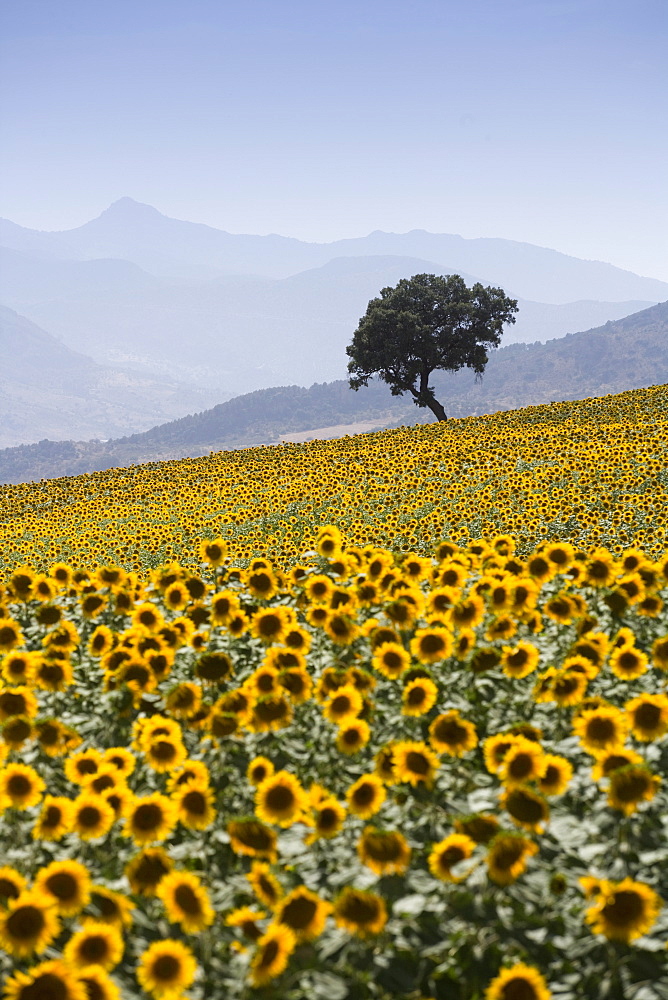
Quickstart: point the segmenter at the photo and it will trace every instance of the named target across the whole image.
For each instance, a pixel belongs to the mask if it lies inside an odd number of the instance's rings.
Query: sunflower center
[[[616,729],[613,719],[598,716],[589,720],[586,728],[587,736],[591,741],[604,743],[611,741],[616,734]]]
[[[269,790],[266,796],[266,804],[269,809],[277,811],[284,811],[293,808],[295,804],[295,797],[293,791],[288,787],[281,785],[277,785]]]
[[[510,762],[508,768],[508,772],[513,778],[520,779],[525,778],[532,773],[534,764],[532,756],[527,753],[523,752],[517,754]]]
[[[201,902],[191,886],[183,884],[177,887],[174,896],[175,901],[182,911],[190,916],[196,916],[202,913]]]
[[[532,825],[538,823],[544,819],[546,810],[543,802],[538,798],[533,796],[527,792],[520,790],[509,796],[506,802],[506,807],[508,811],[515,819]]]
[[[180,964],[177,958],[171,955],[161,955],[155,961],[152,968],[153,976],[156,981],[162,984],[173,982],[178,977],[180,970]]]
[[[29,794],[32,789],[32,785],[28,777],[22,774],[13,774],[7,782],[7,790],[10,796],[14,798],[22,798]]]
[[[532,984],[523,978],[515,977],[503,984],[500,994],[500,1000],[537,1000],[538,996]]]
[[[276,958],[279,952],[279,943],[275,940],[270,940],[262,950],[258,967],[262,968],[270,966]]]
[[[659,706],[648,702],[643,702],[638,708],[635,713],[635,722],[638,727],[649,730],[654,730],[659,726],[661,719],[661,711]]]
[[[420,646],[421,652],[427,655],[433,655],[442,652],[445,648],[445,643],[442,637],[438,635],[428,634],[430,635],[423,636],[420,642]]]
[[[344,902],[341,911],[344,918],[359,925],[363,925],[371,923],[378,917],[378,907],[375,900],[366,898],[360,895],[356,894],[347,897]]]
[[[84,959],[85,964],[100,964],[108,957],[109,951],[109,947],[108,942],[104,936],[100,935],[90,935],[84,938],[80,945],[79,952],[80,956]]]
[[[133,824],[135,828],[141,831],[151,831],[157,829],[163,820],[163,813],[159,805],[152,803],[146,803],[139,806],[135,811],[133,819]]]
[[[316,914],[317,910],[317,902],[302,896],[292,900],[284,907],[281,917],[281,922],[296,930],[302,930],[308,927]]]
[[[421,775],[425,775],[429,773],[429,762],[424,755],[415,751],[409,751],[406,756],[406,767],[413,773]]]
[[[171,761],[178,756],[178,748],[171,742],[167,740],[160,740],[151,745],[151,755],[156,761],[165,762]]]
[[[76,898],[78,894],[78,882],[72,875],[66,872],[58,872],[51,876],[46,882],[46,887],[49,892],[58,899],[63,902],[67,902]]]
[[[422,686],[417,686],[412,688],[409,692],[407,699],[408,704],[413,707],[421,705],[425,700],[427,696],[426,690]]]
[[[138,884],[148,887],[152,887],[157,886],[160,881],[169,871],[169,867],[158,857],[143,856],[135,874]]]
[[[28,986],[22,988],[19,995],[22,1000],[67,1000],[72,995],[68,986],[58,975],[52,973],[43,973],[35,978]],[[94,995],[89,992],[88,996],[94,999]]]
[[[20,715],[25,714],[27,707],[25,699],[22,694],[15,694],[11,692],[4,692],[0,698],[0,707],[6,716]],[[1,635],[0,637],[0,645],[2,642]]]
[[[458,846],[450,846],[443,851],[439,856],[439,860],[441,867],[448,869],[465,859],[466,855],[462,848]]]
[[[206,813],[207,800],[204,794],[197,790],[191,790],[183,797],[182,802],[185,809],[191,814],[201,816]]]
[[[31,905],[23,905],[14,910],[7,919],[6,926],[11,938],[17,941],[28,940],[38,937],[45,926],[45,916],[38,907]]]
[[[617,799],[622,802],[631,803],[637,802],[649,791],[652,786],[650,777],[642,771],[635,769],[627,773],[621,772],[616,773],[612,780],[614,784],[614,793]]]
[[[89,805],[83,807],[78,813],[78,823],[82,828],[89,829],[95,828],[101,821],[101,811],[95,806]]]
[[[619,890],[614,893],[614,898],[603,907],[602,916],[609,922],[618,927],[627,927],[636,923],[644,914],[644,904],[640,895],[634,891],[626,890]]]
[[[375,795],[374,787],[370,783],[366,783],[359,786],[354,793],[354,801],[357,806],[366,806],[373,802]]]

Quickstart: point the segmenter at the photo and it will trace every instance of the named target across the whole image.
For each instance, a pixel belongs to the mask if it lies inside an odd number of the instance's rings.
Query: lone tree
[[[371,300],[346,352],[351,359],[348,364],[350,387],[355,390],[368,385],[369,379],[376,375],[390,386],[393,395],[412,394],[416,406],[430,408],[440,422],[447,419],[444,407],[435,397],[429,378],[434,370],[456,371],[464,367],[472,368],[480,378],[488,361],[487,349],[499,346],[503,324],[516,322],[513,314],[518,311],[517,301],[506,297],[502,289],[476,283],[470,289],[460,275],[440,276],[432,274],[419,274],[399,281],[398,286],[381,289],[380,297]]]

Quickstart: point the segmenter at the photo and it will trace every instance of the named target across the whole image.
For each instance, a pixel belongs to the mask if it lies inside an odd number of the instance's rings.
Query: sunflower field
[[[301,446],[265,448],[4,489],[0,511],[0,970],[5,1000],[588,1000],[668,999],[668,585],[665,386],[616,396]]]

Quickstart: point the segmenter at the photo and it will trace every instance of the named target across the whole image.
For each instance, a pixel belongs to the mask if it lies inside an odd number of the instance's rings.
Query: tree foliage
[[[367,385],[371,377],[376,375],[390,386],[393,396],[411,393],[417,406],[430,408],[440,421],[447,419],[443,406],[435,397],[429,378],[435,370],[456,371],[467,366],[481,377],[488,360],[488,349],[499,346],[503,324],[516,322],[513,314],[518,311],[517,301],[507,297],[502,289],[476,283],[470,289],[460,275],[439,276],[432,274],[419,274],[381,290],[380,296],[370,301],[348,348],[350,385],[355,390]]]

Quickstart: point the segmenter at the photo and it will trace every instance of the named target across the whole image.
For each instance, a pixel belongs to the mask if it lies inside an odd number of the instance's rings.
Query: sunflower
[[[387,912],[384,899],[376,893],[345,887],[337,897],[334,903],[334,917],[338,925],[363,938],[379,934],[384,927],[387,920]]]
[[[92,748],[71,755],[64,761],[64,772],[69,781],[75,784],[81,785],[85,783],[92,775],[96,774],[104,759],[99,750]]]
[[[144,752],[147,764],[155,771],[159,773],[169,772],[183,764],[187,757],[187,751],[181,741],[165,738],[156,738],[145,747]]]
[[[265,934],[260,937],[257,943],[257,949],[251,963],[250,970],[250,981],[253,986],[264,986],[279,976],[286,968],[290,957],[296,945],[296,938],[292,931],[286,926],[273,923],[268,929]]]
[[[630,815],[642,801],[651,801],[657,792],[660,782],[660,778],[652,773],[644,764],[628,764],[613,770],[610,774],[610,782],[608,796],[608,803],[611,807]]]
[[[23,643],[23,634],[18,624],[12,618],[2,617],[0,612],[0,652],[10,652]]]
[[[107,834],[116,820],[114,809],[104,796],[84,791],[73,801],[72,818],[72,829],[77,832],[81,839],[86,840],[96,839]]]
[[[92,886],[89,906],[93,912],[92,917],[89,913],[85,919],[91,919],[123,929],[131,926],[133,921],[132,914],[134,907],[132,901],[121,893],[98,885]]]
[[[532,832],[541,832],[544,823],[549,820],[549,807],[544,797],[526,786],[519,785],[508,788],[504,793],[501,799],[501,804],[511,816],[519,825]]]
[[[147,848],[132,857],[125,867],[125,873],[133,893],[146,896],[154,896],[161,880],[166,875],[173,869],[173,862],[162,848]]]
[[[29,688],[33,683],[35,668],[39,659],[39,653],[22,650],[10,653],[3,658],[0,669],[3,678],[9,685],[25,685]]]
[[[515,744],[517,739],[517,735],[510,732],[505,732],[490,736],[485,741],[483,745],[483,752],[485,764],[488,771],[493,774],[497,773],[502,765],[506,755]]]
[[[214,793],[208,786],[197,781],[191,781],[179,786],[172,794],[172,800],[177,809],[178,819],[186,828],[196,830],[205,830],[215,821],[216,813],[214,806]]]
[[[411,855],[411,849],[402,834],[397,832],[386,832],[370,826],[365,828],[357,846],[357,852],[361,862],[379,875],[390,874],[403,874],[409,866]]]
[[[13,868],[8,866],[0,867],[0,905],[6,905],[8,900],[15,899],[26,889],[27,883],[26,878]]]
[[[307,671],[305,666],[295,666],[280,670],[279,677],[279,683],[288,693],[288,695],[293,704],[302,704],[308,701],[312,697],[313,683]]]
[[[233,851],[238,854],[259,858],[265,858],[270,861],[274,861],[277,855],[277,837],[276,832],[254,817],[230,821],[227,826],[227,831],[230,838],[230,844]]]
[[[88,1000],[96,995],[87,991],[86,984],[73,969],[60,960],[50,960],[32,967],[27,973],[19,971],[5,980],[3,996],[5,1000],[64,1000]],[[112,993],[108,998],[102,995],[100,1000],[117,1000]]]
[[[483,1000],[550,1000],[552,994],[544,977],[536,968],[522,963],[517,963],[513,966],[502,970],[489,985],[485,991]]]
[[[585,912],[585,919],[591,926],[594,933],[602,934],[609,939],[628,943],[648,932],[655,922],[662,905],[660,897],[646,884],[626,878],[622,882],[616,883],[605,880],[597,881],[593,892],[596,902]]]
[[[206,652],[197,658],[195,665],[195,676],[199,679],[212,684],[219,684],[229,679],[234,671],[232,660],[227,654],[219,650]]]
[[[580,743],[587,752],[594,753],[624,744],[630,723],[620,710],[612,706],[602,706],[594,709],[582,711],[573,721],[573,731],[580,739]]]
[[[137,978],[142,988],[156,998],[171,998],[189,987],[194,980],[197,968],[197,963],[190,949],[179,941],[170,938],[152,943],[142,954],[136,972]]]
[[[431,787],[440,764],[437,755],[422,741],[399,741],[393,746],[394,762],[394,770],[397,780],[401,782],[408,782],[414,786],[421,784]]]
[[[265,778],[257,788],[255,796],[256,811],[260,820],[286,827],[290,826],[301,819],[302,815],[308,808],[308,796],[295,776],[283,770]]]
[[[248,766],[246,773],[246,777],[251,784],[256,787],[266,778],[271,776],[276,772],[273,763],[267,758],[263,756],[258,756],[252,760]]]
[[[367,819],[378,812],[386,797],[386,792],[382,781],[376,774],[364,774],[347,791],[346,798],[350,812],[362,819]]]
[[[433,627],[418,629],[411,641],[410,648],[413,655],[420,663],[429,664],[436,663],[448,658],[452,652],[452,637],[449,631],[442,627]]]
[[[538,780],[538,786],[541,792],[546,795],[561,795],[566,789],[573,775],[573,767],[567,759],[558,755],[550,754],[544,754],[543,759],[544,769]]]
[[[539,779],[544,773],[546,767],[542,748],[536,743],[521,736],[516,736],[512,745],[504,757],[498,771],[499,776],[507,787],[511,787]]]
[[[663,636],[656,639],[653,643],[651,649],[652,657],[652,661],[655,666],[662,670],[668,671],[668,636]]]
[[[163,902],[168,919],[174,923],[179,923],[185,933],[198,933],[213,923],[215,916],[208,894],[197,876],[190,872],[173,871],[162,878],[155,895]]]
[[[438,698],[438,689],[435,683],[428,678],[418,678],[407,682],[402,692],[402,714],[410,716],[420,716],[430,711]]]
[[[124,835],[132,838],[135,843],[141,845],[154,841],[166,840],[176,825],[178,818],[176,805],[168,798],[160,793],[154,793],[143,797],[135,797],[126,808],[124,816],[125,820]]]
[[[251,870],[246,876],[255,894],[260,901],[272,909],[276,907],[285,894],[282,886],[276,877],[272,872],[269,864],[261,861],[254,861],[251,866]]]
[[[369,725],[362,719],[349,718],[343,720],[340,726],[336,741],[336,746],[339,751],[347,755],[352,755],[358,752],[369,742],[371,731]]]
[[[536,646],[525,641],[520,641],[513,646],[503,646],[500,664],[505,674],[510,677],[521,679],[527,676],[535,670],[538,665],[540,655]]]
[[[39,706],[35,694],[26,686],[18,686],[0,691],[0,724],[11,718],[19,716],[33,718],[37,715]]]
[[[475,813],[457,818],[454,822],[455,830],[459,833],[464,834],[477,844],[488,844],[492,839],[500,830],[500,825],[498,820],[493,814],[485,813]]]
[[[8,900],[8,908],[0,911],[0,946],[17,959],[29,958],[33,953],[41,954],[60,933],[60,926],[56,907],[52,897],[35,889],[22,891],[16,898]]]
[[[28,809],[40,802],[44,790],[46,786],[44,781],[33,768],[28,765],[10,763],[0,771],[0,801],[7,800],[7,804],[16,809],[23,810]]]
[[[452,869],[471,858],[477,843],[468,835],[460,833],[455,833],[448,836],[438,843],[434,845],[428,859],[429,869],[435,877],[443,881],[460,882],[467,878],[471,871],[470,867],[464,872],[461,868],[458,874],[453,874]]]
[[[284,606],[265,608],[256,612],[251,621],[251,634],[266,644],[279,643],[283,641],[288,629],[295,624],[294,613],[291,608]]]
[[[306,844],[311,844],[320,838],[330,839],[339,833],[345,820],[346,810],[333,796],[324,796],[312,805],[312,817],[313,831],[306,839]]]
[[[323,932],[328,915],[332,909],[331,905],[306,887],[302,885],[296,888],[281,900],[276,908],[276,922],[282,926],[287,926],[293,933],[298,942],[313,940]]]
[[[589,669],[571,669],[567,668],[556,671],[551,678],[550,687],[551,700],[561,707],[569,707],[579,704],[585,696],[589,679]]]
[[[359,636],[359,628],[355,623],[350,615],[340,612],[329,612],[322,624],[325,632],[336,645],[349,646]]]
[[[133,753],[125,747],[113,747],[105,750],[103,756],[105,763],[111,764],[123,777],[127,777],[134,771],[136,764],[136,759]]]
[[[538,852],[538,847],[531,841],[520,834],[501,832],[493,837],[489,844],[486,862],[489,877],[498,884],[504,886],[513,883],[526,869],[527,858]]]
[[[34,888],[50,897],[60,916],[68,917],[76,915],[86,906],[90,899],[91,893],[91,879],[87,868],[80,862],[73,860],[54,861],[40,870],[35,880]]]
[[[456,628],[462,628],[473,629],[482,622],[485,612],[485,606],[482,597],[478,594],[471,593],[465,598],[461,598],[453,605],[451,613],[452,621]]]
[[[610,656],[609,665],[612,672],[618,677],[624,680],[635,680],[647,670],[649,663],[648,657],[644,653],[633,646],[624,646],[620,648],[614,649]]]
[[[258,926],[258,922],[266,918],[267,914],[261,910],[256,910],[251,907],[245,906],[232,911],[225,917],[225,925],[239,929],[244,936],[255,942],[259,940],[262,936],[262,931]]]
[[[79,978],[87,993],[88,1000],[122,1000],[120,991],[108,974],[101,968],[93,966],[89,966],[81,972]]]
[[[452,756],[459,757],[475,747],[478,743],[475,726],[467,720],[462,718],[457,710],[451,710],[436,717],[429,726],[429,740],[434,749],[439,753],[446,753]]]
[[[637,752],[626,747],[616,747],[611,750],[606,751],[602,751],[596,754],[596,763],[592,769],[592,780],[597,781],[609,777],[613,771],[629,764],[640,764],[644,763],[643,758]]]
[[[625,703],[624,708],[635,739],[644,742],[654,741],[664,735],[668,730],[668,697],[663,694],[643,694]]]
[[[87,922],[84,928],[74,933],[66,944],[63,954],[64,959],[70,966],[79,970],[84,970],[92,966],[99,966],[108,971],[118,965],[123,955],[123,941],[120,929],[103,922],[91,920]]]
[[[32,721],[29,718],[21,716],[14,716],[2,725],[1,732],[2,741],[7,748],[14,751],[20,750],[28,740],[34,736],[35,732]]]
[[[396,679],[410,666],[411,660],[409,652],[397,642],[388,641],[375,648],[372,660],[372,667],[388,679]]]
[[[253,705],[250,717],[246,722],[247,727],[252,731],[257,733],[275,731],[285,728],[292,722],[293,710],[291,702],[281,694],[274,696],[264,696],[257,699]]]

